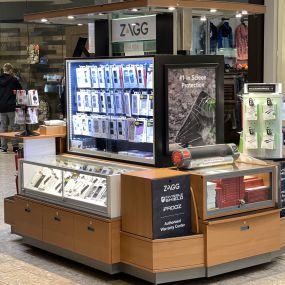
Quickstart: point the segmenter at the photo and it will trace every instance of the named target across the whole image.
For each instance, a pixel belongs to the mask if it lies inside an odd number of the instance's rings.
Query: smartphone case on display
[[[84,97],[81,91],[77,91],[76,95],[77,97],[76,104],[77,102],[77,111],[79,112],[83,112],[85,110],[84,107]]]
[[[130,82],[129,69],[129,68],[125,66],[125,67],[122,68],[123,78],[123,87],[126,88],[131,88]]]
[[[81,93],[84,99],[84,111],[87,112],[92,112],[92,103],[91,92],[88,90],[84,91],[81,91]]]
[[[113,88],[118,88],[118,89],[122,87],[121,85],[120,74],[120,67],[115,65],[114,64],[111,68],[112,74]]]
[[[135,123],[135,136],[134,141],[137,142],[146,142],[146,137],[147,123],[146,119],[137,119]]]
[[[147,93],[148,92],[142,92],[139,97],[139,115],[142,116],[148,116],[149,114],[149,109],[148,111],[149,105],[149,97]]]
[[[94,137],[94,130],[93,132],[94,128],[94,121],[92,116],[88,116],[87,118],[88,132],[88,136]]]
[[[117,118],[117,130],[118,140],[128,140],[128,122],[126,118],[124,117],[121,117]]]
[[[148,120],[147,123],[146,138],[146,142],[149,143],[153,143],[153,137],[154,125],[153,120]]]
[[[101,116],[94,115],[93,118],[93,124],[94,128],[93,126],[94,137],[99,138],[103,137],[102,136],[103,131],[102,128],[102,121],[100,119]]]
[[[256,103],[254,98],[249,98],[247,102],[247,99],[245,103],[246,115],[246,120],[251,121],[256,121],[258,118],[258,104]]]
[[[129,71],[129,87],[132,88],[138,88],[138,82],[137,78],[136,69],[134,65],[130,65],[128,69]]]
[[[140,89],[146,88],[146,79],[145,81],[146,73],[143,65],[137,65],[136,68],[137,74],[138,88],[142,88]]]
[[[124,112],[127,117],[131,117],[132,113],[131,112],[131,97],[130,92],[125,92],[124,95]]]
[[[28,106],[38,107],[39,105],[39,100],[38,91],[36,90],[28,90]]]
[[[118,139],[117,130],[117,119],[115,117],[111,117],[111,119],[109,121],[109,138],[111,139],[116,140]]]
[[[73,134],[76,135],[81,135],[81,126],[80,128],[81,122],[81,117],[78,115],[74,115],[72,116],[73,126]]]
[[[104,138],[108,138],[109,134],[109,118],[107,116],[103,116],[99,119],[101,120],[102,128],[102,132],[101,137]]]
[[[147,81],[146,88],[151,89],[153,89],[153,66],[152,64],[148,66],[147,71]]]
[[[124,110],[123,97],[123,93],[121,92],[116,91],[114,94],[115,104],[115,112],[117,115],[121,115],[124,114]]]
[[[148,97],[148,115],[149,117],[153,117],[154,111],[154,97],[153,93],[152,93],[148,95],[149,99]]]
[[[26,90],[17,90],[16,93],[16,103],[17,105],[21,105],[23,106],[28,105],[28,98]]]
[[[98,73],[98,71],[97,66],[92,66],[90,67],[91,79],[91,87],[94,88],[99,88]]]
[[[132,114],[133,116],[137,116],[141,113],[139,111],[140,97],[140,93],[136,92],[135,91],[132,95]]]
[[[97,91],[91,91],[92,107],[92,112],[97,113],[101,112],[100,111],[100,107],[99,92]]]
[[[133,142],[135,142],[135,131],[136,131],[135,127],[136,119],[132,118],[128,118],[127,120],[128,126],[128,141]]]
[[[115,109],[114,96],[113,92],[106,92],[105,95],[106,99],[107,113],[108,114],[115,114]]]
[[[106,100],[105,91],[101,91],[100,94],[99,99],[100,97],[100,113],[102,113],[106,114],[107,112]]]
[[[24,125],[26,123],[25,120],[25,109],[21,108],[22,107],[17,107],[15,110],[15,124],[22,125]]]
[[[87,67],[80,67],[76,68],[76,74],[77,84],[77,88],[91,88],[92,86],[91,84],[90,71],[89,67],[85,66]]]
[[[26,111],[26,124],[38,124],[38,108],[36,107],[28,107]]]
[[[277,105],[272,102],[274,101],[270,98],[267,98],[266,101],[266,103],[262,105],[262,116],[263,120],[275,120],[276,118],[277,112]]]
[[[86,115],[82,115],[82,135],[87,136],[89,135],[89,131],[88,120],[88,116]]]
[[[111,75],[112,74],[109,65],[107,65],[104,67],[105,75],[105,86],[106,86],[105,88],[109,89],[113,87],[113,85]]]
[[[99,68],[98,66],[98,74],[99,88],[105,89],[104,88],[106,87],[105,82],[105,75],[104,66],[100,66]]]

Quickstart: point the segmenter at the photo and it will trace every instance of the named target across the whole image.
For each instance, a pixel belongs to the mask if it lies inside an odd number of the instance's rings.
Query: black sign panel
[[[248,84],[248,92],[251,93],[275,93],[276,91],[276,85],[274,84]]]
[[[153,212],[153,239],[159,239],[183,236],[191,234],[191,206],[190,183],[190,176],[188,175],[181,176],[165,179],[154,180],[152,184]]]
[[[280,176],[281,182],[280,195],[281,211],[281,217],[285,217],[285,162],[281,162],[280,165]]]

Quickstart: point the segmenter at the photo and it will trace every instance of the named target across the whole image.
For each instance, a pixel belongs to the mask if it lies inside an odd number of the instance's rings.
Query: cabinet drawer
[[[5,223],[10,225],[14,225],[15,221],[15,199],[13,195],[12,197],[8,197],[4,199],[4,221]]]
[[[225,263],[262,254],[272,252],[280,249],[280,214],[279,210],[271,210],[273,211],[264,212],[227,219],[222,219],[210,222],[206,226],[206,259],[208,267]]]
[[[60,210],[51,207],[43,206],[43,239],[44,241],[63,248],[71,250],[74,250],[74,215],[68,211]]]
[[[74,215],[75,231],[75,251],[78,253],[103,262],[111,264],[112,263],[111,240],[111,223],[106,222],[99,220],[86,217],[79,215]]]
[[[31,237],[40,240],[42,240],[42,216],[43,218],[42,210],[42,206],[36,203],[20,198],[16,198],[15,201],[15,232],[22,235]]]

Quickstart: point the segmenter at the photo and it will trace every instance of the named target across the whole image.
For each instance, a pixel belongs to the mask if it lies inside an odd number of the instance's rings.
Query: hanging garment
[[[217,48],[218,38],[218,30],[216,26],[211,22],[210,23],[210,51],[211,53],[215,53]]]
[[[226,21],[219,27],[218,32],[218,48],[233,48],[233,40],[232,29],[227,21]]]
[[[235,33],[235,45],[237,49],[237,60],[248,60],[248,27],[246,24],[242,23],[236,28]]]

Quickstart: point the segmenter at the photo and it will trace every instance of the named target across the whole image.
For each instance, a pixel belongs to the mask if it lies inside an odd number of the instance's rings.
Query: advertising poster
[[[168,126],[169,152],[176,148],[177,144],[184,145],[199,146],[212,144],[216,144],[216,69],[213,67],[174,67],[168,68],[168,87]]]

